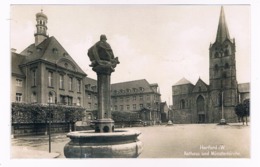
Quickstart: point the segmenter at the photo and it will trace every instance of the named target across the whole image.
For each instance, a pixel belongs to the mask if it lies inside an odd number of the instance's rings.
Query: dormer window
[[[68,68],[68,64],[66,62],[64,65],[65,68]]]
[[[90,88],[90,84],[86,84],[88,85],[85,85],[85,89],[89,90]]]
[[[41,52],[42,50],[42,48],[38,47],[37,46],[37,50],[36,48],[37,52]]]
[[[145,88],[141,87],[139,88],[142,93],[144,90],[144,89]]]
[[[30,55],[33,53],[32,51],[28,50],[27,49],[27,54]]]
[[[57,48],[53,48],[52,50],[54,54],[58,54],[58,49]]]

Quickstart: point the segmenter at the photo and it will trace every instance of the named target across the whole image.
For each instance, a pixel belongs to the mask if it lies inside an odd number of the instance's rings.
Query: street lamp
[[[222,117],[220,121],[221,126],[222,125],[225,125],[226,123],[226,121],[224,117],[224,99],[223,101],[224,97],[224,92],[222,89],[221,94],[221,105]]]
[[[49,137],[49,153],[51,153],[51,110],[50,112],[51,108],[50,105],[51,107],[51,100],[49,96],[49,116],[48,114],[49,119],[48,117],[49,121],[49,125],[48,129]],[[55,91],[53,90],[52,89],[49,93],[49,95],[50,97],[52,94],[53,91],[55,94],[55,104],[57,104],[57,95]]]
[[[223,65],[222,65],[221,72],[222,77],[221,82],[221,107],[222,117],[220,121],[220,125],[225,125],[226,123],[226,121],[224,117],[224,92],[223,81],[223,77],[225,77],[225,75],[223,71]],[[222,48],[220,51],[221,56],[222,58],[223,57],[224,51]],[[223,64],[222,59],[221,57],[221,65],[222,64]]]

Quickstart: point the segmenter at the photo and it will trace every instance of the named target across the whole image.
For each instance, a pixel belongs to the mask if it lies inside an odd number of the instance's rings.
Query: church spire
[[[226,23],[224,11],[223,6],[221,6],[221,10],[219,20],[218,28],[216,38],[216,42],[222,43],[224,40],[229,39],[230,39],[228,28]]]

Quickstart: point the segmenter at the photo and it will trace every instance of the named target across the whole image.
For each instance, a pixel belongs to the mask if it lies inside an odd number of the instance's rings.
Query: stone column
[[[90,59],[91,63],[92,70],[96,72],[97,73],[98,105],[98,113],[97,120],[93,121],[95,125],[95,132],[114,132],[114,122],[111,118],[111,106],[110,85],[111,87],[110,81],[111,73],[114,72],[114,69],[119,62],[117,56],[115,59],[112,49],[108,43],[106,41],[107,39],[105,35],[101,35],[100,37],[100,41],[98,42],[94,45],[88,50],[88,55]]]
[[[93,68],[93,72],[94,70],[97,74],[97,82],[98,96],[97,94],[98,100],[98,111],[97,120],[93,121],[94,124],[95,122],[95,132],[113,132],[114,130],[114,122],[111,118],[111,99],[110,95],[111,89],[111,84],[110,82],[111,74],[114,70],[114,69],[110,67],[112,66],[108,64],[106,65],[99,65]]]

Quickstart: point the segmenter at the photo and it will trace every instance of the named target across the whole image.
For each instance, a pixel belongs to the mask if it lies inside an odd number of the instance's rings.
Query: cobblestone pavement
[[[139,138],[144,143],[144,149],[139,158],[224,158],[250,158],[250,126],[243,126],[239,124],[230,124],[225,126],[221,126],[214,124],[177,124],[179,125],[167,126],[163,125],[159,126],[137,127],[132,127],[142,132]],[[60,134],[52,134],[51,151],[53,155],[48,154],[49,144],[49,140],[48,135],[42,136],[37,136],[21,137],[12,139],[11,158],[27,158],[30,156],[33,158],[39,158],[44,155],[42,158],[54,158],[59,154],[58,158],[64,158],[63,149],[65,144],[69,142],[69,138],[67,138],[65,133]],[[22,153],[21,150],[26,150],[29,155],[25,157],[21,156],[19,157],[19,153]],[[40,154],[36,154],[38,150]],[[44,152],[47,154],[42,154]]]

